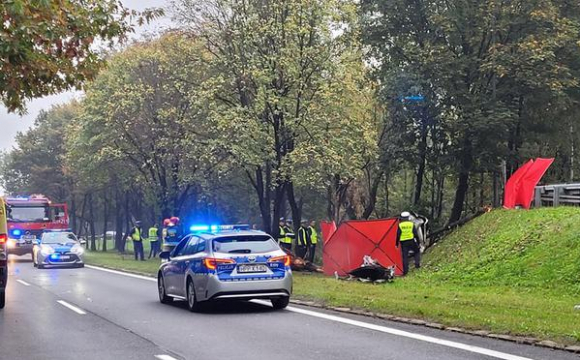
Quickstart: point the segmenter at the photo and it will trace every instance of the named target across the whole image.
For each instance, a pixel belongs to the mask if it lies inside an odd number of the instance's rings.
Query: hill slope
[[[464,285],[499,285],[566,289],[569,293],[580,294],[580,208],[561,207],[557,208],[544,208],[527,211],[523,210],[496,210],[479,217],[447,236],[426,254],[424,261],[426,271],[419,272],[417,276],[436,281],[460,282]]]

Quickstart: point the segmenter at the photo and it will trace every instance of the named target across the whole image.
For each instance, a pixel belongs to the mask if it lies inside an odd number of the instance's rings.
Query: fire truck
[[[33,195],[25,197],[9,197],[5,198],[8,229],[8,253],[18,255],[32,254],[33,247],[37,240],[45,230],[65,230],[69,228],[69,221],[67,208],[66,204],[54,204],[46,197],[42,195]]]

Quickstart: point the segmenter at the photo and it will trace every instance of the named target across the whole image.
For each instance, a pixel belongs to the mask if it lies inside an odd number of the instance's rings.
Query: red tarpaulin
[[[506,182],[504,200],[504,207],[512,209],[519,205],[529,210],[533,199],[535,187],[549,167],[553,163],[554,159],[548,159],[538,158],[535,160],[530,160],[517,170]]]
[[[335,222],[328,222],[324,221],[320,223],[322,233],[322,237],[323,243],[324,245],[328,241],[335,232],[337,228]]]
[[[402,260],[400,248],[395,248],[397,232],[398,219],[380,219],[382,220],[360,221],[349,221],[342,223],[330,238],[325,241],[323,252],[323,266],[325,275],[333,275],[336,271],[340,276],[344,276],[349,272],[361,266],[363,260],[363,256],[368,255],[375,259],[383,266],[387,267],[395,265],[397,275],[402,274]]]
[[[535,187],[543,176],[552,163],[553,163],[554,159],[549,159],[537,158],[522,178],[519,183],[519,187],[516,204],[520,205],[526,209],[530,208],[534,195]]]
[[[511,209],[515,208],[517,201],[517,197],[519,186],[520,181],[534,162],[533,160],[530,160],[522,166],[513,173],[511,177],[507,181],[505,186],[504,197],[504,207]]]

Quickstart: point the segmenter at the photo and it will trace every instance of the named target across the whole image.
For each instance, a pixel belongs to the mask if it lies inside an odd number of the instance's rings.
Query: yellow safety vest
[[[410,221],[403,221],[399,223],[399,228],[401,232],[400,239],[401,242],[406,241],[413,240],[415,236],[414,235],[414,223]]]
[[[306,228],[302,227],[299,228],[298,244],[302,246],[306,246],[307,244],[307,232]]]
[[[285,243],[289,243],[291,244],[292,242],[290,237],[286,236],[286,231],[285,233],[284,227],[280,226],[279,229],[279,236],[278,238],[279,242]]]
[[[140,228],[135,227],[135,231],[133,232],[132,237],[133,241],[141,241],[141,233],[139,229]]]
[[[309,228],[311,232],[311,244],[313,245],[317,244],[317,240],[318,236],[317,237],[317,232],[313,226],[310,226]]]
[[[153,242],[158,241],[157,232],[158,234],[158,229],[155,227],[151,227],[150,229],[149,227],[148,233],[149,237],[149,241]]]

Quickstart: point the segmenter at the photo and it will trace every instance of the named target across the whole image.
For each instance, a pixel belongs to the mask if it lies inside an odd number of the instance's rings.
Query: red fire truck
[[[46,197],[42,195],[33,195],[26,197],[9,197],[5,198],[7,214],[8,234],[9,239],[7,245],[9,254],[23,255],[28,254],[32,254],[32,249],[37,239],[39,239],[44,230],[65,229],[69,229],[69,220],[66,204],[54,204]]]

